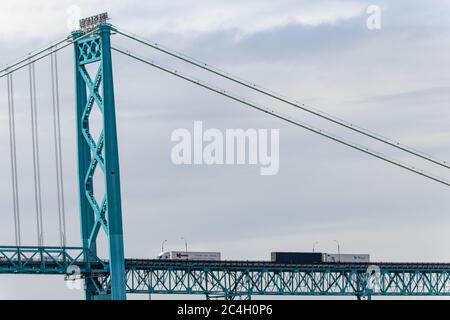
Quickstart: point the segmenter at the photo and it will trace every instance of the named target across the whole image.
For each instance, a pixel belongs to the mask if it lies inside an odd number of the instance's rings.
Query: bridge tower
[[[106,235],[108,244],[110,275],[109,279],[101,279],[94,274],[85,274],[85,291],[86,299],[105,299],[122,300],[126,299],[125,285],[126,286],[124,259],[124,253],[119,166],[113,81],[111,50],[110,41],[111,25],[102,22],[93,34],[78,40],[74,42],[76,98],[76,107],[79,196],[82,244],[84,248],[89,249],[85,255],[85,261],[90,261],[90,254],[97,255],[97,238],[102,228]],[[102,120],[102,126],[98,139],[94,138],[90,129],[90,116],[93,108],[99,108]],[[94,175],[98,170],[104,179],[104,194],[97,194],[94,190]],[[89,74],[87,65],[93,65],[96,70],[95,74]],[[83,35],[83,31],[76,31],[71,35],[75,39]]]

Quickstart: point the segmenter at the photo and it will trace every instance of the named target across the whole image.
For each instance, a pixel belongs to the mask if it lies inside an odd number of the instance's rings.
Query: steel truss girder
[[[450,296],[450,264],[403,264],[381,263],[377,264],[378,272],[374,285],[370,285],[371,276],[367,271],[370,265],[347,264],[310,265],[306,266],[274,265],[270,263],[233,262],[197,263],[179,263],[150,260],[125,260],[126,292],[134,294],[199,294],[211,298],[223,298],[227,299],[246,298],[256,295],[268,296],[272,295],[285,296],[353,296],[361,297],[380,296]],[[70,275],[74,267],[78,268],[83,279],[91,285],[94,293],[99,296],[111,293],[111,285],[109,261],[103,261],[84,248],[70,247],[30,247],[0,246],[0,274],[33,274]],[[87,256],[90,260],[83,260]]]
[[[87,249],[78,247],[37,247],[31,246],[27,247],[23,246],[0,246],[0,274],[27,274],[64,275],[66,279],[70,279],[83,278],[90,288],[92,294],[100,297],[110,294],[110,271],[109,264],[98,257]],[[89,260],[84,259],[89,256]]]
[[[365,270],[357,266],[348,265],[344,267],[303,267],[297,268],[285,267],[272,269],[268,268],[252,268],[242,269],[231,266],[217,267],[165,267],[160,265],[153,267],[127,264],[127,293],[164,294],[200,294],[209,297],[217,296],[226,298],[276,295],[280,296],[355,296],[359,297],[382,296],[450,296],[450,267],[443,269],[424,268],[415,266],[403,269],[385,267],[381,266],[373,284],[368,281],[372,279]]]
[[[103,261],[90,252],[86,252],[88,249],[76,247],[50,247],[0,246],[0,273],[5,274],[15,273],[16,274],[61,274],[65,275],[77,270],[82,274],[88,273],[94,270],[105,273],[109,271],[108,264]],[[91,261],[87,262],[84,259],[85,256],[89,256]]]

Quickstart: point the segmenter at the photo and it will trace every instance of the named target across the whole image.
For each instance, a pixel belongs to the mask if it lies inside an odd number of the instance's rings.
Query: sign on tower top
[[[92,30],[96,27],[101,24],[106,23],[107,20],[109,20],[108,13],[106,12],[104,13],[99,14],[79,20],[80,29],[84,32],[88,32]]]

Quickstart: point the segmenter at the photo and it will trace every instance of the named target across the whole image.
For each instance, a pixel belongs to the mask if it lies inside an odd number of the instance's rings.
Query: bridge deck
[[[281,264],[269,261],[195,261],[140,259],[125,259],[127,293],[189,294],[202,294],[210,297],[215,296],[228,297],[260,295],[300,295],[311,296],[315,295],[356,296],[372,295],[395,296],[450,296],[450,263],[424,262],[391,262],[345,263],[291,264]],[[81,248],[28,247],[0,247],[0,274],[34,274],[65,275],[69,278],[98,278],[99,292],[109,292],[109,262],[91,255],[89,264],[83,259],[90,252]]]
[[[259,268],[282,269],[296,269],[300,268],[323,269],[337,268],[344,269],[349,268],[356,269],[362,269],[366,270],[369,266],[375,265],[380,267],[392,269],[403,269],[408,268],[417,270],[417,269],[450,270],[450,263],[444,262],[380,262],[358,263],[326,263],[304,264],[283,264],[270,261],[233,260],[208,261],[188,260],[169,260],[147,259],[125,259],[126,266],[131,266],[172,267],[184,267],[188,266],[193,268],[198,267],[220,267],[247,268]]]

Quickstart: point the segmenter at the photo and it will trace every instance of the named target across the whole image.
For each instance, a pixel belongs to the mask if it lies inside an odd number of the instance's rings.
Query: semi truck
[[[208,261],[220,261],[221,259],[221,253],[219,252],[198,252],[176,251],[169,251],[167,252],[162,252],[158,255],[157,259],[162,260],[187,260]]]
[[[276,263],[289,264],[307,264],[330,263],[370,263],[370,254],[335,254],[315,252],[271,252],[271,261]]]
[[[368,254],[333,254],[323,253],[322,256],[322,262],[331,262],[352,263],[366,263],[370,262],[370,255]]]
[[[318,263],[322,262],[322,254],[314,252],[271,252],[271,261],[273,262],[285,264],[296,264],[294,263],[303,264],[311,264]]]

